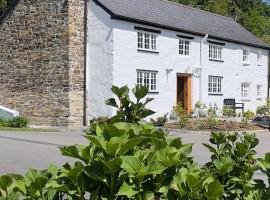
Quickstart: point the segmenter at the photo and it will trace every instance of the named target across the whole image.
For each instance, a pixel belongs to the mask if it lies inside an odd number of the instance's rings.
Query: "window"
[[[157,35],[155,34],[149,33],[140,32],[136,33],[138,34],[138,49],[148,50],[155,51],[157,50],[157,43],[156,38],[157,40]]]
[[[249,51],[246,49],[244,49],[243,52],[243,62],[244,64],[248,64],[249,62]]]
[[[261,98],[262,96],[262,91],[261,90],[262,86],[261,85],[257,85],[257,98]]]
[[[209,58],[215,60],[222,60],[222,52],[223,48],[221,46],[210,44],[209,47]]]
[[[190,41],[188,40],[183,39],[179,39],[179,54],[182,55],[187,55],[187,57],[190,53]]]
[[[261,65],[262,58],[262,54],[263,53],[259,52],[257,54],[257,64],[260,65]]]
[[[250,94],[250,83],[242,83],[241,86],[241,97],[247,99],[249,98]]]
[[[149,92],[156,92],[157,90],[157,72],[155,71],[151,71],[137,70],[137,85],[140,86],[146,86],[149,90]]]
[[[209,94],[222,94],[222,79],[223,79],[222,77],[210,76],[209,75],[208,90]]]

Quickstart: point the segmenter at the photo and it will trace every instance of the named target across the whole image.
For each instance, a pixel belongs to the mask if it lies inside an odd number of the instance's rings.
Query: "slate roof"
[[[170,2],[165,0],[94,0],[97,4],[107,11],[111,15],[113,19],[117,19],[136,22],[139,23],[173,30],[180,31],[197,35],[202,35],[208,34],[210,38],[233,42],[266,49],[270,49],[270,46],[265,43],[233,20],[233,19],[215,14],[197,9],[179,4]]]

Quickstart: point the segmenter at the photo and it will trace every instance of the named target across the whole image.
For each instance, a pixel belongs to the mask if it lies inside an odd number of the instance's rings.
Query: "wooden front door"
[[[192,91],[192,77],[189,75],[184,75],[178,74],[177,77],[177,103],[178,105],[181,101],[183,107],[189,115],[192,111],[192,95],[191,97]]]

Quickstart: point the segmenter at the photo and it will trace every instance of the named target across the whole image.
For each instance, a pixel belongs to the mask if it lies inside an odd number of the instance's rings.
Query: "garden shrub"
[[[215,129],[220,125],[220,121],[217,117],[217,112],[218,110],[217,105],[212,106],[210,103],[208,110],[207,111],[208,116],[207,114],[207,121],[208,125],[210,128],[211,129]]]
[[[18,116],[12,119],[0,119],[0,127],[4,127],[19,128],[27,128],[29,124],[29,120],[26,117],[22,116]]]
[[[179,124],[180,127],[182,128],[186,126],[190,119],[190,115],[186,113],[185,109],[183,107],[182,103],[178,103],[180,104],[176,105],[173,109],[175,112],[177,116]]]
[[[203,144],[212,153],[210,162],[201,167],[195,163],[190,155],[192,148],[192,144],[183,144],[180,138],[174,137],[169,137],[168,133],[161,129],[156,128],[142,119],[152,112],[145,108],[147,101],[142,104],[141,100],[147,93],[140,92],[140,99],[137,92],[146,90],[136,88],[133,92],[137,97],[136,102],[130,102],[125,88],[114,88],[114,91],[119,91],[119,104],[112,104],[120,109],[113,118],[103,123],[93,122],[85,133],[85,138],[89,140],[88,145],[76,145],[61,147],[60,149],[63,155],[79,160],[74,165],[66,164],[61,167],[50,166],[46,171],[29,170],[25,176],[10,174],[0,176],[0,200],[55,200],[64,194],[68,200],[86,200],[85,194],[91,193],[90,200],[126,200],[130,199],[141,200],[160,200],[164,199],[173,200],[216,200],[220,199],[229,200],[239,199],[248,200],[269,200],[270,189],[260,180],[252,180],[254,173],[259,170],[264,173],[270,178],[270,154],[266,154],[265,158],[257,159],[255,148],[260,141],[253,135],[245,134],[241,135],[236,133],[232,134],[221,132],[213,132],[209,140],[211,144]],[[107,103],[118,102],[111,99]]]
[[[167,115],[162,116],[164,117],[158,117],[155,121],[152,117],[150,120],[152,125],[159,127],[163,127],[168,121]]]
[[[204,103],[199,101],[199,102],[196,103],[194,108],[194,112],[195,116],[199,117],[200,118],[206,117],[207,115],[207,107]]]
[[[232,106],[224,106],[222,112],[223,116],[229,117],[233,117],[236,116],[236,113]]]
[[[267,106],[265,105],[261,105],[263,106],[258,106],[256,110],[256,114],[259,115],[264,115],[268,114],[269,110]]]
[[[244,111],[242,122],[242,124],[247,125],[249,124],[249,121],[253,119],[255,115],[255,113],[250,110],[249,110],[245,112]]]

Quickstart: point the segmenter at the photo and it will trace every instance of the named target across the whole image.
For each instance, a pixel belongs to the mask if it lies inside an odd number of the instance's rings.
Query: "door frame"
[[[178,104],[178,88],[179,90],[178,82],[178,78],[185,78],[187,82],[187,84],[188,85],[184,86],[186,91],[183,93],[187,93],[187,96],[184,97],[184,104],[186,105],[183,105],[184,109],[186,110],[187,114],[191,114],[192,110],[192,79],[193,75],[192,74],[182,73],[177,73],[176,76],[176,104]]]

